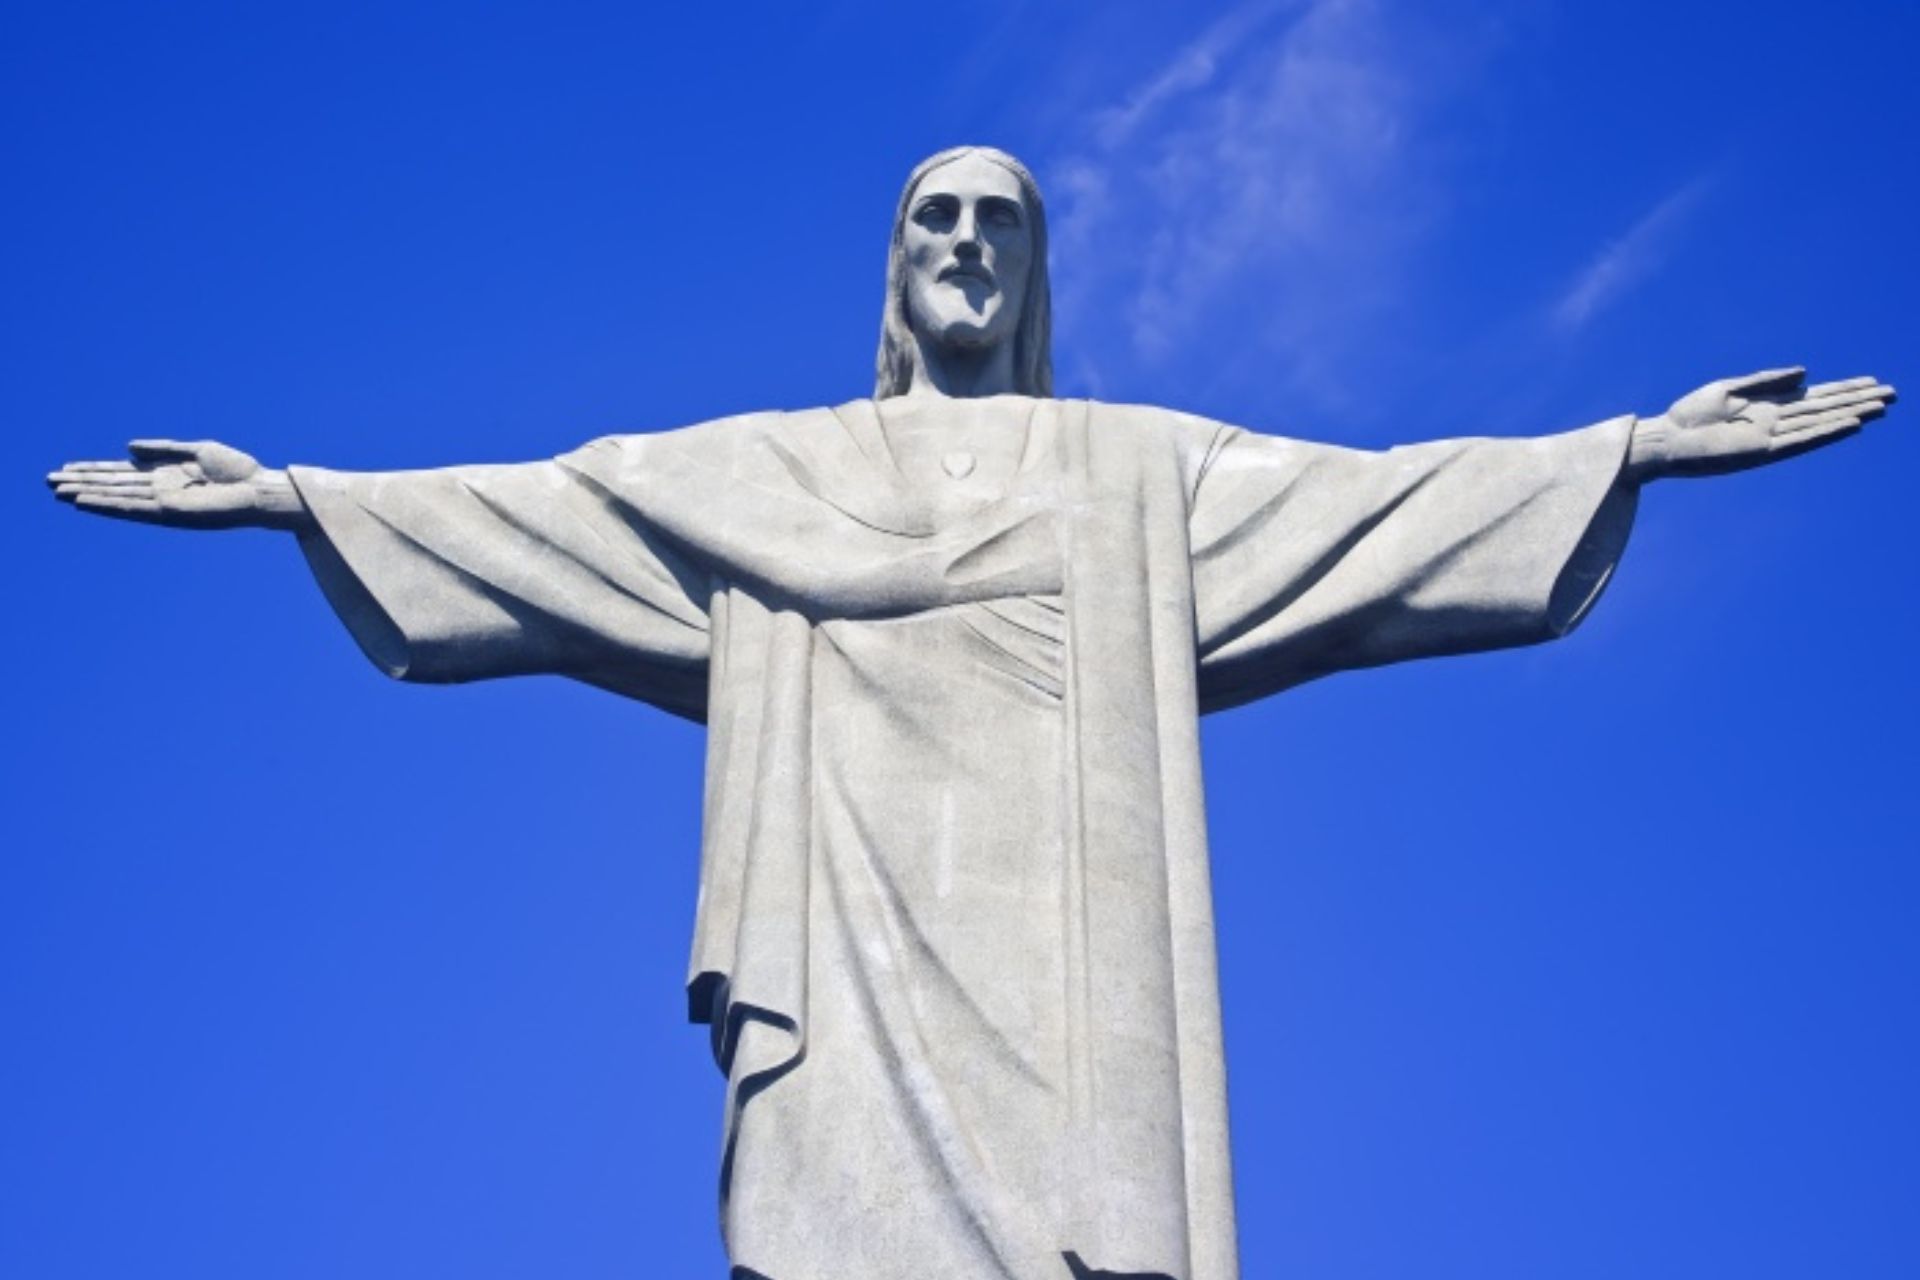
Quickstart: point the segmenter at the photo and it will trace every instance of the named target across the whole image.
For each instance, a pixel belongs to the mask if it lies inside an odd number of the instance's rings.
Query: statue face
[[[1026,294],[1033,250],[1030,214],[1014,174],[979,155],[963,155],[923,176],[910,199],[903,233],[908,318],[915,334],[946,346],[979,349],[992,348],[1012,337],[1018,325]]]

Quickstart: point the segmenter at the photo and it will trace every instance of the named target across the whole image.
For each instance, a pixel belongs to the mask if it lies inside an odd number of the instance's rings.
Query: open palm
[[[46,477],[57,497],[87,511],[118,518],[189,528],[227,528],[264,524],[273,504],[266,491],[265,480],[280,474],[266,471],[253,457],[237,449],[214,441],[188,442],[149,439],[130,442],[131,461],[71,462]]]
[[[1804,385],[1804,368],[1790,367],[1712,382],[1679,399],[1657,423],[1660,448],[1654,463],[1658,473],[1689,475],[1719,474],[1764,464],[1829,444],[1857,432],[1864,423],[1883,414],[1895,397],[1894,388],[1871,377],[1858,377],[1808,386]]]

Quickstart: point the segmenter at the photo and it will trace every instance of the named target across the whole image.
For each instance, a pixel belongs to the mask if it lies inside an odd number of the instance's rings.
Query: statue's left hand
[[[1882,415],[1895,397],[1894,388],[1864,376],[1805,387],[1803,369],[1794,366],[1713,382],[1679,399],[1664,415],[1636,422],[1627,469],[1632,478],[1643,480],[1669,475],[1712,475],[1762,465],[1833,443],[1858,431],[1865,422]]]
[[[130,442],[131,461],[71,462],[46,477],[58,498],[84,511],[114,518],[193,529],[272,528],[302,532],[312,520],[285,472],[262,467],[251,455],[216,441],[187,442],[149,439]]]

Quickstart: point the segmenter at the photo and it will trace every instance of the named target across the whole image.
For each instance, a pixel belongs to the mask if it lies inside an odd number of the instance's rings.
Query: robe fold
[[[302,543],[321,586],[368,656],[391,676],[438,683],[543,671],[582,679],[708,725],[701,885],[688,987],[690,1017],[707,1025],[727,1084],[720,1217],[736,1276],[786,1280],[1062,1280],[1069,1276],[1228,1280],[1238,1275],[1197,717],[1342,669],[1540,641],[1568,631],[1598,597],[1625,543],[1636,491],[1620,480],[1631,418],[1547,438],[1446,440],[1376,453],[1284,440],[1154,408],[1000,397],[956,418],[954,448],[1017,459],[999,472],[910,478],[889,449],[885,402],[747,416],[659,434],[605,438],[550,462],[383,474],[291,470],[317,528]]]

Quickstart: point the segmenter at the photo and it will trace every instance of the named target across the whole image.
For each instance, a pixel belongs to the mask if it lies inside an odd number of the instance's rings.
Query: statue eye
[[[944,201],[930,201],[921,205],[914,213],[914,220],[923,226],[935,227],[949,224],[954,220],[955,210]]]

